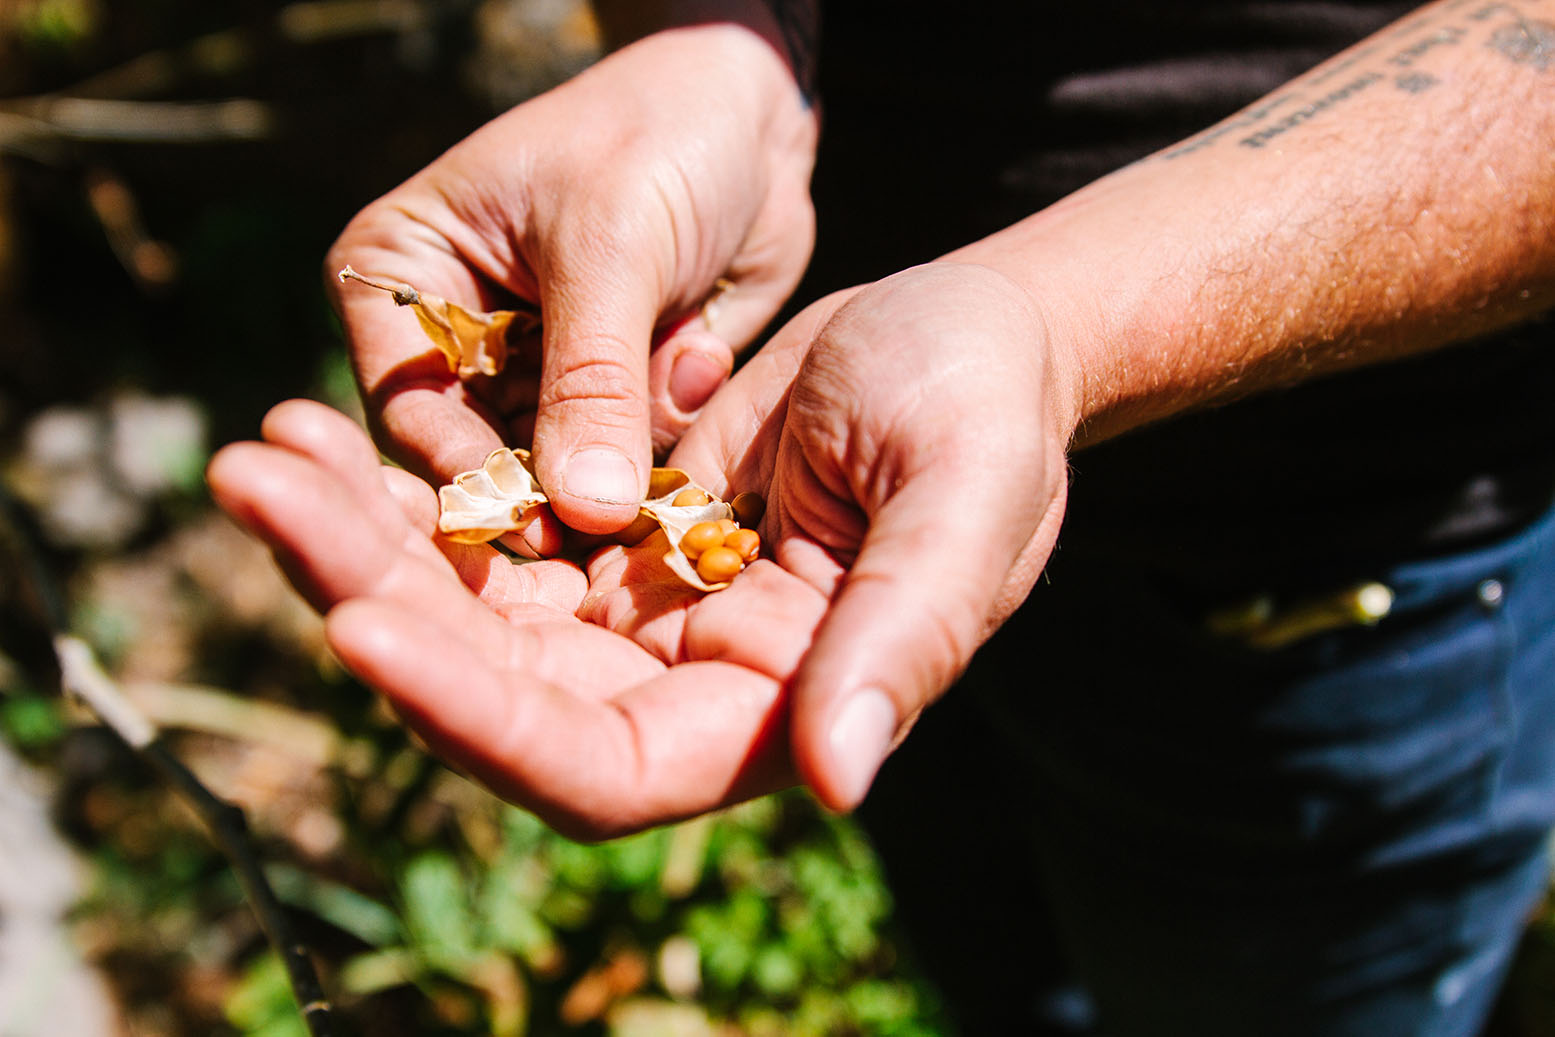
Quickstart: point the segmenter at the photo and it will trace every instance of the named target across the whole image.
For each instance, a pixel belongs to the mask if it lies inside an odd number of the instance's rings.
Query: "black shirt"
[[[824,130],[814,189],[820,217],[817,255],[801,297],[883,276],[1005,227],[1114,169],[1206,128],[1408,12],[1416,5],[1393,3],[1229,3],[948,4],[844,0],[824,10],[819,86]],[[1149,426],[1074,455],[1071,501],[1060,550],[1102,553],[1117,562],[1233,580],[1253,570],[1260,581],[1283,571],[1320,580],[1323,573],[1462,546],[1503,533],[1546,509],[1555,495],[1555,326],[1547,320],[1398,363],[1342,374]]]

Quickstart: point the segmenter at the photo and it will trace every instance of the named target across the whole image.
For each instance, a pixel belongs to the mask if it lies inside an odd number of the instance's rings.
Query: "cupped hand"
[[[608,553],[595,563],[593,590],[578,567],[560,560],[515,565],[489,546],[455,545],[434,537],[437,501],[428,484],[401,470],[381,466],[367,436],[346,418],[319,404],[296,400],[277,406],[263,422],[264,442],[229,445],[214,458],[207,477],[219,504],[269,545],[291,580],[326,617],[328,641],[351,671],[380,691],[437,754],[564,832],[584,839],[615,835],[700,813],[793,783],[786,736],[784,677],[793,672],[826,603],[819,593],[766,560],[755,563],[727,590],[704,597],[677,581],[651,547]],[[577,618],[579,608],[619,628],[620,632]]]
[[[376,436],[389,454],[435,484],[476,466],[496,446],[534,444],[537,471],[562,522],[587,532],[610,532],[629,523],[646,486],[654,446],[666,450],[732,368],[734,354],[767,324],[798,281],[813,245],[813,215],[807,190],[817,126],[782,56],[756,33],[730,23],[661,32],[611,55],[580,76],[496,119],[361,213],[346,229],[327,258],[327,271]],[[348,263],[361,273],[398,280],[471,309],[509,308],[515,299],[537,307],[543,324],[532,340],[515,342],[503,373],[460,381],[421,333],[413,316],[361,285],[332,283],[334,273]],[[706,329],[696,315],[714,297],[716,314]]]
[[[351,669],[381,692],[443,757],[568,834],[611,836],[702,812],[803,779],[828,805],[845,810],[860,801],[883,757],[1029,590],[1055,540],[1065,501],[1070,375],[1029,299],[1009,281],[981,267],[935,263],[823,301],[798,316],[716,397],[670,459],[721,496],[764,486],[769,499],[763,534],[777,561],[757,560],[725,590],[705,596],[681,584],[662,562],[662,543],[599,551],[585,574],[561,560],[515,565],[489,547],[456,546],[435,538],[436,502],[429,486],[405,472],[379,466],[369,441],[349,420],[315,403],[284,403],[265,420],[265,442],[229,446],[213,461],[208,478],[220,504],[271,545],[291,579],[327,617],[329,641]]]
[[[715,397],[672,455],[671,463],[688,470],[724,470],[742,486],[768,486],[763,535],[779,564],[830,602],[805,657],[789,678],[791,750],[797,771],[827,805],[846,810],[862,799],[879,765],[924,708],[954,681],[979,645],[1028,594],[1055,542],[1067,496],[1066,450],[1075,414],[1074,372],[1028,293],[998,273],[977,265],[934,263],[822,301],[796,317]]]

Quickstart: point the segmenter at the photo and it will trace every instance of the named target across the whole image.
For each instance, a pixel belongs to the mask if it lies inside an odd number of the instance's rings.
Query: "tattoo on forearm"
[[[1261,148],[1270,140],[1299,126],[1331,108],[1346,101],[1367,88],[1384,80],[1379,72],[1367,72],[1274,122],[1264,126],[1239,139],[1238,143],[1246,147]]]
[[[818,0],[762,0],[775,18],[789,55],[796,81],[808,102],[814,95],[819,29]]]
[[[1555,24],[1518,17],[1514,24],[1501,26],[1492,33],[1488,45],[1512,61],[1529,65],[1541,72],[1555,68]]]
[[[1451,67],[1426,68],[1439,53],[1477,42],[1510,61],[1541,73],[1555,70],[1555,23],[1527,17],[1516,2],[1485,2],[1481,0],[1456,0],[1414,17],[1291,88],[1278,93],[1162,154],[1166,160],[1209,148],[1230,137],[1240,147],[1260,149],[1273,140],[1322,118],[1363,93],[1373,93],[1384,82],[1406,95],[1419,95],[1450,81]]]

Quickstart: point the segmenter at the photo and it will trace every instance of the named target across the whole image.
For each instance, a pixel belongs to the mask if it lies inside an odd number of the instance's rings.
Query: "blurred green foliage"
[[[657,830],[593,847],[570,842],[513,807],[496,807],[501,841],[489,859],[449,846],[415,852],[395,870],[382,903],[298,871],[286,872],[276,884],[283,896],[369,945],[343,962],[337,988],[347,1001],[403,986],[417,987],[442,1014],[478,1020],[468,1031],[494,1034],[549,1033],[600,1026],[555,992],[565,985],[576,994],[590,973],[573,963],[596,955],[606,966],[626,960],[658,963],[634,972],[606,999],[696,1000],[709,1033],[715,1019],[736,1023],[742,1033],[927,1035],[943,1032],[932,1000],[922,988],[893,973],[894,955],[883,934],[891,904],[872,854],[851,825],[816,810],[805,797],[793,794],[747,804],[712,819]],[[291,1033],[296,1014],[277,959],[265,952],[252,963],[227,1002],[227,1020],[246,1034]],[[700,966],[688,986],[665,958],[689,947]],[[450,1020],[427,1018],[422,1025],[447,1027]],[[636,1033],[617,1024],[610,1033]]]
[[[0,733],[12,744],[25,750],[40,750],[56,744],[66,731],[67,724],[62,715],[58,699],[30,693],[12,692],[0,700]]]
[[[695,1003],[709,1033],[715,1020],[729,1020],[748,1033],[845,1034],[929,1034],[942,1032],[932,1001],[921,988],[894,973],[891,948],[881,935],[890,904],[872,855],[848,824],[821,815],[803,798],[793,794],[747,805],[707,822],[695,822],[592,847],[569,842],[514,808],[497,806],[501,843],[489,860],[449,846],[415,852],[395,870],[379,901],[303,870],[275,869],[275,886],[292,905],[359,939],[364,948],[343,959],[335,980],[344,1006],[400,987],[419,990],[417,1032],[517,1034],[599,1030],[591,1012],[569,1005],[602,963],[641,962],[595,1003],[603,1016],[615,1000]],[[280,961],[266,950],[253,958],[224,1004],[227,1022],[244,1034],[302,1033]],[[666,958],[689,948],[699,967],[688,982]],[[687,867],[694,869],[677,876],[666,893],[668,869]],[[611,1033],[646,1032],[615,1024]]]

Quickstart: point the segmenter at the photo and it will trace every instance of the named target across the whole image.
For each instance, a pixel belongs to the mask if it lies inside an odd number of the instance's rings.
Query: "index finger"
[[[380,205],[364,211],[346,230],[326,258],[326,285],[344,328],[348,351],[374,434],[387,454],[434,485],[448,482],[456,473],[476,468],[491,451],[503,445],[499,422],[462,385],[440,350],[426,337],[414,313],[394,303],[383,293],[358,284],[342,284],[337,274],[348,264],[365,274],[414,285],[420,290],[478,308],[485,291],[478,275],[453,252],[453,247],[420,224]]]

